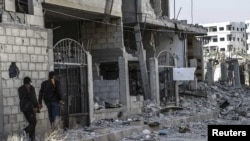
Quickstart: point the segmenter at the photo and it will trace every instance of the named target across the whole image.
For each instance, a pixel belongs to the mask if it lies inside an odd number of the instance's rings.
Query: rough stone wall
[[[92,42],[91,49],[98,49],[117,48],[121,48],[123,44],[123,36],[121,24],[121,19],[112,19],[110,23],[112,25],[108,25],[100,23],[88,22],[85,24],[83,29],[84,41],[86,44],[90,39]],[[113,26],[116,25],[118,26]]]
[[[94,96],[96,96],[103,100],[105,100],[107,102],[112,102],[120,99],[119,94],[119,80],[95,80],[94,83]]]
[[[31,77],[32,81],[32,85],[35,87],[36,93],[38,96],[41,83],[43,80],[47,79],[47,73],[49,69],[49,55],[48,46],[50,46],[52,38],[51,38],[51,31],[46,29],[9,24],[0,24],[0,61],[1,65],[0,72],[0,101],[2,101],[0,106],[0,110],[2,114],[0,116],[0,122],[2,122],[0,129],[0,134],[8,134],[13,133],[20,130],[24,128],[27,124],[22,112],[20,110],[19,103],[19,99],[17,90],[23,83],[23,78],[27,76]],[[38,123],[37,124],[37,131],[39,131],[47,128],[48,118],[46,108],[44,107],[41,112],[42,113],[37,114]],[[11,63],[15,61],[20,70],[19,78],[9,78],[9,74],[8,70]]]

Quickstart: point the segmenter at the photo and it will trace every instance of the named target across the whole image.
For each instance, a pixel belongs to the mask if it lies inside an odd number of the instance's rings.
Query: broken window
[[[105,80],[117,80],[119,77],[119,73],[118,62],[109,62],[107,63],[100,63],[100,74],[103,78]]]
[[[217,38],[213,38],[213,42],[217,42],[219,40]]]
[[[28,14],[33,14],[33,1],[31,0],[15,0],[16,12]]]

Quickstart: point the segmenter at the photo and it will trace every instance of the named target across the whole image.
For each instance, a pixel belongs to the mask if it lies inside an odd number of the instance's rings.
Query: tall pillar
[[[119,57],[118,64],[119,62],[119,73],[120,89],[120,98],[121,104],[126,105],[128,112],[130,108],[129,89],[129,80],[128,67],[128,63],[127,59],[123,57]]]
[[[159,77],[158,66],[158,62],[157,58],[150,58],[149,61],[150,77],[151,93],[151,99],[155,101],[158,107],[159,105],[160,107],[160,100],[159,85]]]
[[[210,86],[214,84],[214,74],[213,67],[213,63],[214,62],[210,61],[208,62],[207,63],[207,84]]]
[[[241,87],[240,78],[239,65],[238,60],[234,59],[236,60],[233,60],[234,68],[234,87],[236,88],[240,88]]]
[[[227,82],[228,78],[227,73],[228,75],[227,63],[223,62],[221,64],[221,81],[223,82]]]
[[[93,80],[92,65],[92,57],[90,53],[88,52],[86,52],[87,56],[87,60],[88,70],[87,69],[88,76],[87,74],[88,78],[87,77],[88,81],[88,91],[89,107],[89,117],[90,123],[94,120],[92,119],[94,116],[94,101],[93,86]]]

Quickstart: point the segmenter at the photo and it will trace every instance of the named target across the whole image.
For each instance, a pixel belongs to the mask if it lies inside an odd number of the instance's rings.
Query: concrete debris
[[[90,126],[91,127],[75,130],[69,130],[62,132],[51,133],[51,135],[47,137],[49,138],[53,137],[54,141],[58,141],[62,138],[73,139],[72,136],[74,136],[74,139],[80,138],[93,138],[98,137],[103,134],[110,134],[122,130],[138,127],[143,129],[138,132],[134,132],[120,139],[120,141],[144,141],[173,140],[184,140],[188,139],[196,141],[197,140],[205,141],[207,138],[207,125],[214,124],[250,124],[250,94],[247,87],[242,86],[240,89],[235,89],[231,87],[217,83],[213,86],[208,86],[204,83],[199,83],[199,88],[206,90],[206,97],[201,97],[184,95],[180,95],[180,103],[181,109],[168,108],[164,111],[151,101],[145,101],[142,114],[133,115],[123,119],[105,119],[97,121]],[[205,117],[201,115],[209,113],[218,113],[217,115],[212,118]],[[184,119],[188,117],[197,117],[198,120],[188,121]],[[170,122],[175,120],[177,122]]]

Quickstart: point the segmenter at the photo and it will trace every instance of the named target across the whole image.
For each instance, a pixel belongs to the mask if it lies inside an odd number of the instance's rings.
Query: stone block
[[[36,64],[34,63],[29,63],[29,70],[31,71],[35,71],[36,69]]]
[[[20,49],[21,53],[26,54],[27,52],[27,47],[25,46],[20,46]]]
[[[130,96],[130,102],[132,103],[136,101],[137,101],[136,96]]]
[[[12,27],[11,33],[12,31],[12,36],[20,36],[20,34],[19,29],[13,28]]]
[[[6,44],[6,36],[0,36],[0,44]]]
[[[30,54],[34,54],[35,52],[35,47],[31,46],[30,46],[28,47],[27,47],[29,55]]]
[[[39,72],[36,71],[32,72],[32,77],[31,75],[32,79],[38,79],[39,78],[38,73]]]
[[[12,106],[12,110],[11,113],[14,114],[18,114],[19,112],[19,106]]]
[[[2,54],[2,52],[0,56],[1,58],[2,63],[3,62],[7,62],[8,60],[8,54]]]
[[[37,46],[43,47],[44,45],[44,40],[42,39],[37,39]]]
[[[41,16],[43,16],[43,11],[41,7],[34,6],[34,15]]]
[[[5,7],[6,11],[10,11],[15,12],[16,11],[15,6],[15,0],[5,0]]]
[[[21,63],[21,69],[24,70],[28,70],[29,66],[28,68],[29,64],[30,63]]]
[[[3,97],[5,98],[10,96],[10,89],[6,88],[5,88],[1,91],[3,91]],[[6,87],[7,87],[7,86],[6,85]]]
[[[3,109],[3,113],[4,115],[8,115],[11,114],[11,107],[9,106],[5,106]]]
[[[41,32],[42,39],[44,39],[44,40],[48,38],[48,33],[46,32]]]
[[[1,27],[0,28],[0,35],[5,35],[5,28]]]
[[[16,54],[17,63],[18,62],[23,62],[23,54]]]
[[[7,36],[7,44],[13,44],[11,45],[15,44],[15,37],[9,36]]]
[[[26,14],[25,17],[26,15],[26,20],[27,24],[34,25],[36,25],[42,27],[44,26],[44,20],[43,16],[38,16],[30,15]]]
[[[8,61],[12,62],[16,62],[16,54],[9,54],[9,56]]]
[[[22,29],[20,29],[19,32],[21,37],[26,37],[27,35],[27,34],[26,30]]]
[[[13,53],[20,53],[20,46],[13,45]]]
[[[7,133],[11,133],[12,131],[12,124],[8,123],[10,124],[5,124],[4,127],[4,132]]]
[[[15,44],[18,45],[22,45],[23,43],[23,41],[21,37],[15,37]]]
[[[27,37],[33,38],[34,36],[34,31],[32,30],[27,30]]]
[[[14,98],[12,97],[8,97],[7,100],[7,105],[10,106],[14,106]]]
[[[15,96],[16,98],[18,96],[18,92],[16,88],[11,88],[10,91],[10,96],[12,96],[13,97],[13,101]],[[20,86],[21,86],[21,85],[20,84]]]
[[[29,38],[22,38],[23,42],[23,45],[27,46],[30,45],[30,41]]]
[[[30,45],[35,46],[37,46],[37,39],[33,38],[30,38]]]
[[[13,88],[14,84],[12,79],[8,79],[10,80],[6,80],[7,88]]]
[[[25,120],[22,112],[21,114],[17,114],[17,122],[23,122]]]
[[[11,28],[6,28],[6,35],[11,36],[12,36],[12,33]]]
[[[37,55],[31,55],[31,62],[38,62],[37,59],[38,59]]]
[[[4,117],[4,125],[5,125],[9,123],[9,115],[4,115],[3,119]]]
[[[45,62],[45,57],[43,55],[39,55],[38,57],[37,55],[37,62]]]

